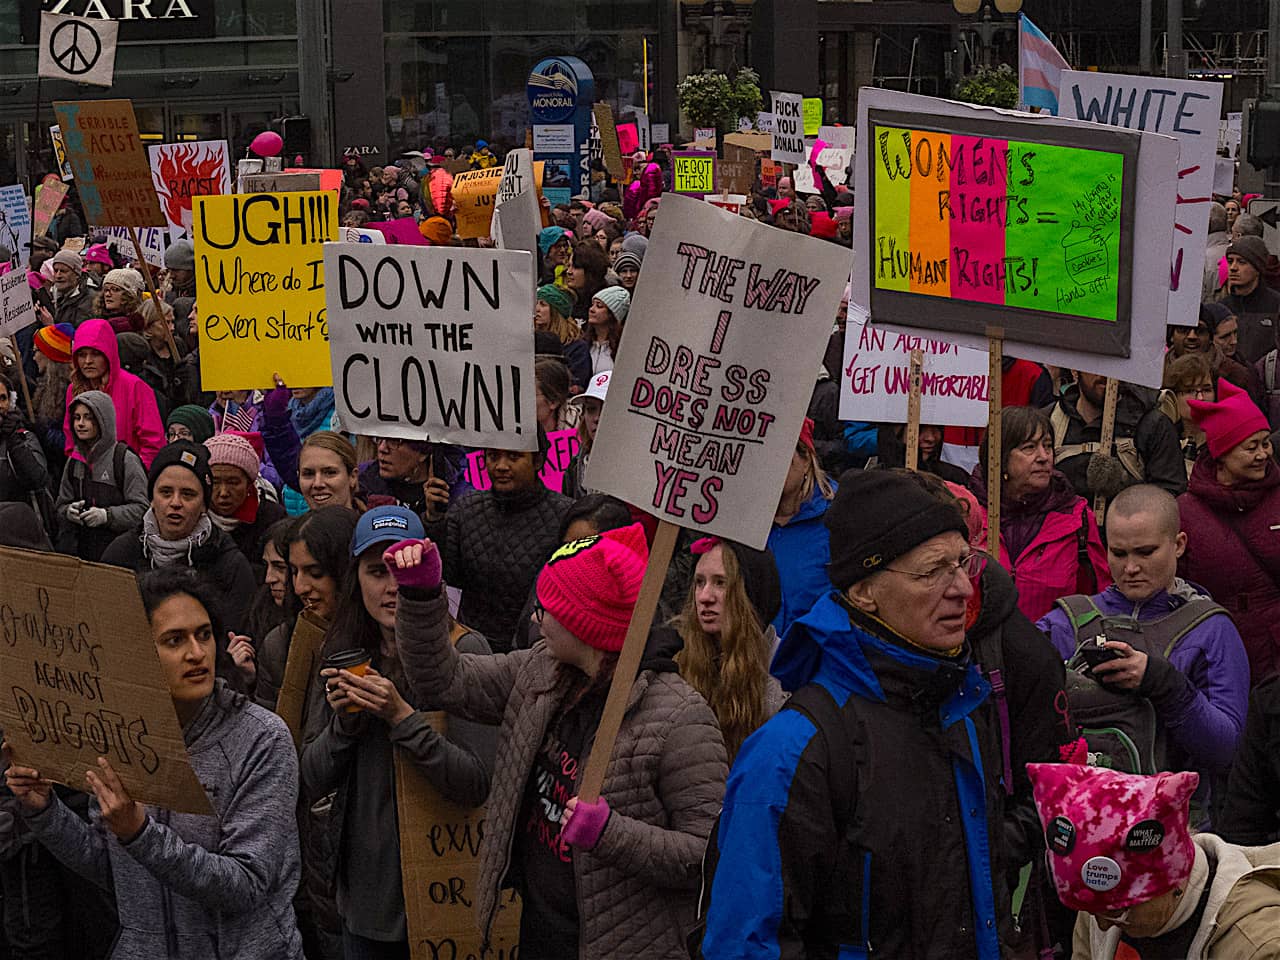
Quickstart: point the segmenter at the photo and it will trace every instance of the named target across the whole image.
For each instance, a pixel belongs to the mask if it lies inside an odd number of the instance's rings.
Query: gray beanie
[[[195,270],[193,242],[188,239],[180,239],[171,244],[165,251],[164,262],[166,268],[172,270]]]

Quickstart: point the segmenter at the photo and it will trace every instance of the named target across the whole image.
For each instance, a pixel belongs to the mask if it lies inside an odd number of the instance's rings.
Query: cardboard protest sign
[[[805,137],[817,136],[822,125],[823,115],[823,101],[819,98],[803,98],[802,104],[803,124],[803,133]]]
[[[717,171],[720,187],[728,192],[742,194],[750,194],[755,181],[755,154],[747,149],[726,143],[724,147],[724,158],[719,162]]]
[[[860,98],[854,188],[855,259],[851,302],[869,305],[872,324],[894,324],[946,333],[958,345],[985,348],[988,329],[999,328],[1019,356],[1146,384],[1160,383],[1168,281],[1160,226],[1172,227],[1177,143],[1158,135],[1084,124],[1047,115],[1020,114],[883,90],[869,90]]]
[[[183,813],[211,814],[208,799],[190,764],[169,690],[132,571],[88,563],[64,555],[0,548],[0,674],[6,678],[0,701],[0,722],[17,764],[36,768],[44,777],[91,793],[83,774],[105,755],[133,799]]]
[[[337,197],[331,191],[195,197],[193,230],[198,304],[201,377],[204,390],[255,389],[270,384],[277,371],[287,384],[303,387],[330,385],[323,245],[338,238]]]
[[[31,211],[23,186],[18,184],[0,187],[0,244],[10,251],[9,264],[14,270],[25,264],[29,258],[32,235],[32,220]]]
[[[389,246],[379,248],[334,243],[324,249],[324,266],[329,282],[328,305],[336,407],[344,427],[351,432],[517,450],[537,449],[532,316],[534,297],[532,257],[526,252],[485,249]]]
[[[315,168],[287,167],[282,170],[285,175],[298,174],[315,174],[319,179],[319,189],[326,190],[340,191],[343,185],[344,175],[342,169],[328,168]]]
[[[176,234],[185,234],[184,212],[189,223],[192,216],[192,198],[198,195],[217,195],[231,193],[230,167],[228,144],[226,140],[150,145],[148,149],[154,185],[170,229]]]
[[[37,321],[31,290],[25,270],[16,269],[0,275],[0,336],[7,336]]]
[[[602,102],[593,104],[593,115],[599,131],[604,168],[616,179],[622,179],[624,175],[622,157],[616,124],[610,103]]]
[[[479,869],[479,850],[485,827],[485,807],[466,808],[446,800],[399,748],[395,748],[395,778],[403,892],[411,960],[437,960],[490,957],[494,960],[518,957],[521,903],[514,890],[502,890],[487,949],[481,950],[485,940],[477,926],[474,906]],[[428,714],[433,727],[443,734],[448,719],[441,712]]]
[[[69,162],[65,145],[60,126],[55,124],[49,128],[50,137],[54,152],[56,162],[58,165],[60,177],[64,182],[70,182],[75,178]]]
[[[580,451],[577,430],[567,429],[547,433],[549,448],[544,465],[538,474],[544,485],[552,491],[561,492],[563,488],[563,478],[571,460]],[[491,487],[484,460],[484,450],[477,450],[467,455],[466,478],[475,490],[485,490]]]
[[[1176,137],[1179,144],[1176,217],[1173,230],[1168,323],[1196,325],[1199,312],[1209,209],[1215,182],[1215,165],[1222,95],[1222,83],[1063,70],[1058,115],[1136,130],[1143,130]]]
[[[45,236],[53,217],[69,192],[69,187],[54,174],[47,174],[37,189],[33,218],[32,233],[33,237]]]
[[[309,192],[321,190],[321,179],[318,172],[287,173],[283,172],[265,172],[240,176],[238,192],[247,194],[260,193]]]
[[[922,349],[924,359],[921,395],[921,424],[985,427],[988,423],[989,355],[984,351],[958,347],[944,339],[922,336],[916,331],[855,323],[851,315],[846,330],[844,365],[841,375],[840,412],[841,418],[890,423],[906,423],[909,386],[909,360],[912,349]]]
[[[771,157],[775,161],[802,165],[807,162],[807,154],[804,144],[804,133],[802,113],[802,97],[798,94],[794,94],[772,91],[773,113],[773,137]]]
[[[166,225],[152,181],[150,165],[142,146],[132,102],[128,100],[56,101],[54,108],[75,176],[79,197],[88,222],[138,227]]]
[[[848,274],[848,253],[840,247],[745,220],[701,201],[675,195],[664,199],[627,321],[627,346],[615,361],[610,390],[585,480],[590,487],[619,497],[663,520],[764,548],[772,518],[760,505],[777,502]]]
[[[673,193],[701,196],[714,192],[716,188],[716,157],[714,153],[708,153],[692,151],[673,152]]]
[[[275,711],[286,723],[297,746],[301,747],[306,724],[306,712],[312,686],[319,681],[320,661],[319,656],[326,630],[324,624],[306,611],[298,616],[291,637],[286,664]]]
[[[769,158],[763,158],[760,162],[760,174],[762,187],[776,187],[779,178],[782,174],[782,165]]]
[[[504,168],[495,166],[487,169],[470,171],[458,174],[454,179],[451,191],[456,207],[456,233],[462,240],[490,236],[492,215],[499,184],[503,176]]]

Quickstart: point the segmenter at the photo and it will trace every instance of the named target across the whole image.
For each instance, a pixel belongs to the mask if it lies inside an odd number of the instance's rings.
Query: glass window
[[[217,37],[291,35],[296,32],[296,11],[295,0],[217,0]]]

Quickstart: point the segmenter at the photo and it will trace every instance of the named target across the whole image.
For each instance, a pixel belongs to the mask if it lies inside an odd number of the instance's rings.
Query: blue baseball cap
[[[409,509],[398,505],[374,507],[361,516],[353,536],[351,550],[352,556],[359,556],[372,546],[383,544],[389,545],[405,539],[425,539],[425,529],[419,517]]]

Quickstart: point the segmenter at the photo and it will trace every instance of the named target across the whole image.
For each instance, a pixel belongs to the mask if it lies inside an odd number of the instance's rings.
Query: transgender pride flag
[[[1034,108],[1056,116],[1058,112],[1058,94],[1061,72],[1070,67],[1045,34],[1023,14],[1020,18],[1019,65],[1019,82],[1023,109]]]

